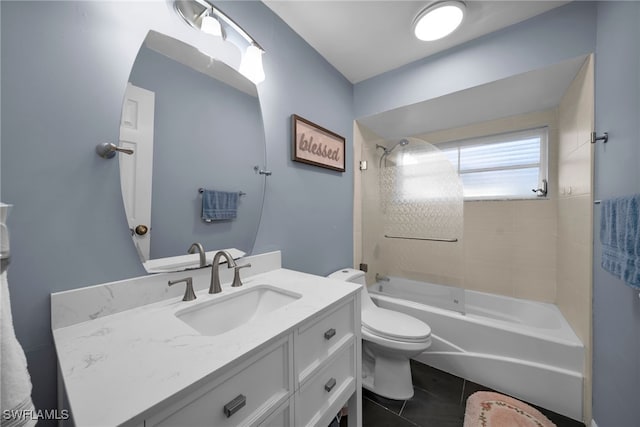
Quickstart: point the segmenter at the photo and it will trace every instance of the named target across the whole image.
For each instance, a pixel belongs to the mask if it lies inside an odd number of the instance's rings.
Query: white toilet
[[[338,280],[363,284],[361,303],[362,313],[363,362],[363,387],[381,396],[392,399],[405,400],[413,397],[413,387],[409,360],[427,349],[431,343],[431,328],[423,322],[406,314],[378,307],[373,302],[367,290],[364,273],[358,270],[347,268],[332,273],[327,277]]]

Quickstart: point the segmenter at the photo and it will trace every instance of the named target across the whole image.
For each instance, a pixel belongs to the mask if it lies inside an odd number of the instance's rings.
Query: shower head
[[[382,148],[384,152],[380,158],[380,166],[382,166],[383,159],[385,162],[385,166],[386,164],[386,159],[389,154],[398,146],[402,146],[403,147],[409,144],[409,140],[405,138],[403,138],[389,148],[387,148],[381,145],[376,145],[376,148]]]
[[[390,148],[377,144],[375,148],[380,148],[384,150],[383,156],[385,156],[391,153],[398,145],[402,146],[406,146],[409,142],[410,141],[405,138],[403,138],[395,144]]]
[[[401,146],[403,147],[409,144],[409,140],[403,138],[390,148],[385,150],[385,154],[387,154],[387,155],[393,151],[397,146]]]

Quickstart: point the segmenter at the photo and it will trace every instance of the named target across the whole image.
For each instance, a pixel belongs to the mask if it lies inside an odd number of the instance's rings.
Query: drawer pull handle
[[[331,392],[334,387],[335,387],[336,383],[336,382],[335,378],[331,378],[324,386],[324,388],[327,392]]]
[[[231,417],[234,414],[239,410],[246,405],[246,396],[240,394],[235,398],[224,406],[223,410],[227,418]]]
[[[336,330],[333,328],[331,328],[324,333],[324,337],[326,340],[330,340],[336,334]]]

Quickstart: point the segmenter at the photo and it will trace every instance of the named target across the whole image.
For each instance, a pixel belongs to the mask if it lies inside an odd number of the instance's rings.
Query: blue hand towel
[[[226,192],[210,190],[203,190],[202,195],[202,219],[206,222],[211,222],[215,220],[226,220],[235,219],[237,215],[237,209],[239,193],[237,192]]]
[[[600,238],[602,245],[602,255],[601,264],[602,268],[619,278],[635,289],[640,289],[640,195],[631,196],[601,201],[601,208]]]

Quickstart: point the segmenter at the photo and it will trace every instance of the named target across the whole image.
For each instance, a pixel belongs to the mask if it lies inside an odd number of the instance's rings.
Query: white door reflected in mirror
[[[119,156],[119,161],[121,177],[121,189],[127,215],[128,225],[137,250],[143,260],[149,259],[150,253],[150,242],[152,187],[155,93],[128,83],[126,89],[120,128],[120,147],[134,149],[134,154],[130,156]],[[137,230],[145,230],[144,234]]]

